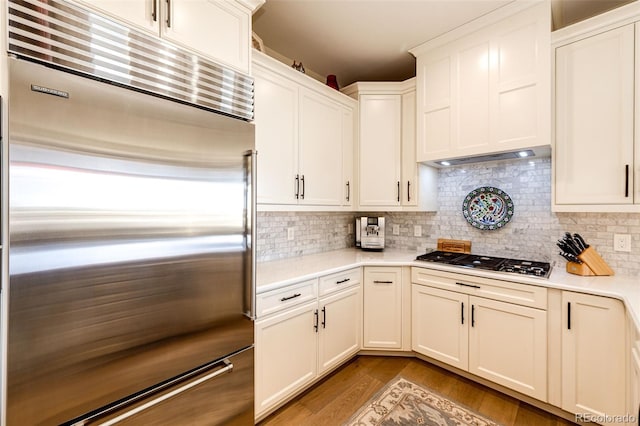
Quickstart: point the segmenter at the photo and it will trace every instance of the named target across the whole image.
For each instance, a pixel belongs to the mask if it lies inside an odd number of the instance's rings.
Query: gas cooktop
[[[435,251],[420,255],[415,260],[458,266],[469,268],[486,270],[524,275],[537,277],[548,278],[551,272],[551,267],[550,263],[517,259],[504,258],[470,254],[439,251]]]

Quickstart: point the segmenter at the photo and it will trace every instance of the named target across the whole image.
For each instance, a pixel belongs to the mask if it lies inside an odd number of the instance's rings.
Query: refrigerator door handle
[[[160,403],[184,392],[192,388],[226,373],[231,373],[234,367],[228,358],[221,361],[221,363],[225,365],[221,368],[195,380],[189,382],[175,389],[156,398],[150,400],[139,406],[103,423],[99,426],[109,426],[113,425],[150,408]]]
[[[257,209],[257,167],[257,150],[252,150],[245,153],[246,162],[247,184],[246,204],[245,213],[245,230],[250,260],[249,265],[250,271],[248,274],[245,285],[245,292],[248,292],[248,298],[249,306],[245,308],[246,315],[254,321],[256,317],[256,285],[257,281],[256,272],[257,247],[256,249],[257,235],[256,221]]]

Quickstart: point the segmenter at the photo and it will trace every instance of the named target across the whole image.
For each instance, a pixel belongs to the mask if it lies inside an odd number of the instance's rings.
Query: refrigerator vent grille
[[[72,4],[57,0],[9,0],[9,53],[54,65],[63,69],[176,100],[248,120],[253,119],[253,79],[241,73],[174,46],[168,42],[132,29]]]

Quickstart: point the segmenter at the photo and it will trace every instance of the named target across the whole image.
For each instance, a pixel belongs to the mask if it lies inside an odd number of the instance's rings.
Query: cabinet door
[[[328,98],[306,89],[300,90],[299,140],[300,204],[323,205],[332,205],[337,206],[342,204],[343,187],[342,176],[342,142],[343,132],[342,127],[343,119],[341,106]]]
[[[315,379],[317,370],[317,334],[314,328],[317,310],[317,302],[313,302],[281,313],[255,323],[255,411],[257,416],[285,399],[308,384]]]
[[[629,204],[633,202],[634,110],[634,26],[628,25],[560,47],[556,51],[556,132],[554,165],[555,177],[555,203],[560,204]]]
[[[117,19],[127,24],[157,36],[159,35],[160,27],[159,23],[161,19],[158,0],[76,0],[77,2]]]
[[[257,66],[254,68],[255,112],[255,139],[258,156],[257,177],[259,184],[257,190],[257,203],[272,204],[297,204],[296,193],[296,176],[298,168],[298,89],[296,85],[285,78]]]
[[[402,181],[401,182],[401,203],[405,206],[418,206],[418,169],[416,159],[416,92],[412,91],[402,95],[402,121],[401,170]]]
[[[319,338],[318,345],[319,375],[339,365],[353,355],[360,349],[361,323],[361,287],[357,286],[321,299],[319,306]]]
[[[233,1],[225,0],[171,0],[167,5],[162,0],[164,14],[161,28],[163,37],[212,59],[247,73],[249,72],[250,26],[251,12]]]
[[[468,296],[464,294],[413,284],[412,289],[412,350],[464,370],[468,369],[468,323],[470,322]]]
[[[402,349],[402,298],[401,267],[382,267],[378,268],[366,267],[364,274],[364,285],[363,346],[367,348],[390,349]]]
[[[447,53],[440,56],[436,53],[432,55],[422,55],[417,58],[417,125],[416,129],[417,135],[417,161],[427,161],[437,159],[448,158],[453,149],[452,128],[453,83],[452,76],[455,70],[453,58]]]
[[[490,141],[489,128],[489,79],[491,62],[490,57],[490,44],[488,39],[464,47],[457,52],[457,73],[455,77],[457,85],[456,96],[454,106],[455,115],[454,122],[454,149],[457,154],[468,152],[486,152],[490,150],[489,145]]]
[[[626,346],[625,317],[624,308],[620,300],[572,292],[563,292],[562,371],[562,408],[572,413],[590,413],[594,415],[616,415],[625,413],[625,350]]]
[[[354,180],[354,152],[355,146],[354,141],[355,137],[354,130],[354,113],[352,108],[343,108],[343,115],[342,127],[343,133],[342,139],[343,147],[343,164],[342,168],[343,182],[343,192],[342,205],[352,207],[356,188]]]
[[[360,206],[396,206],[400,204],[400,183],[401,111],[401,95],[360,95],[360,142],[359,155],[360,173],[359,182]]]
[[[469,372],[545,402],[547,395],[547,311],[472,296],[468,299],[471,307],[471,317],[469,323]]]

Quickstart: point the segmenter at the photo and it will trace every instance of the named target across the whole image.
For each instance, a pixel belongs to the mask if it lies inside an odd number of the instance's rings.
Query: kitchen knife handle
[[[326,306],[322,308],[323,318],[322,323],[323,329],[326,328]]]
[[[411,195],[410,197],[411,192],[410,191],[410,181],[407,181],[407,202],[410,202],[411,200]]]
[[[567,326],[568,330],[571,330],[571,302],[568,302],[567,305]]]
[[[475,307],[472,303],[471,318],[471,326],[474,327],[475,325]]]
[[[626,165],[625,166],[625,197],[629,197],[629,164],[628,164]]]
[[[400,181],[397,181],[397,202],[400,202]]]
[[[464,325],[464,302],[461,302],[461,324]]]
[[[295,198],[298,199],[299,199],[299,186],[300,188],[299,176],[300,175],[296,174],[295,179]]]
[[[318,331],[318,320],[319,318],[318,312],[317,308],[314,312],[314,329],[317,334]]]

